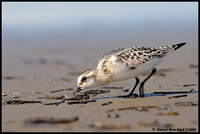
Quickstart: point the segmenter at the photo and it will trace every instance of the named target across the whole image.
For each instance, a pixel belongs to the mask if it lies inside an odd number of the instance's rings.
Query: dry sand
[[[54,131],[58,132],[63,131],[93,131],[97,132],[102,131],[119,131],[144,132],[148,131],[152,132],[169,131],[198,131],[198,106],[175,106],[175,102],[183,102],[187,101],[198,102],[198,67],[190,67],[191,64],[198,66],[198,52],[195,44],[191,45],[188,44],[170,55],[157,67],[158,72],[162,69],[171,69],[170,71],[164,72],[165,76],[155,75],[144,85],[146,98],[130,98],[126,99],[113,97],[119,95],[128,94],[121,89],[106,89],[111,91],[105,94],[99,94],[96,96],[89,96],[98,101],[85,104],[77,104],[71,105],[64,103],[57,105],[44,105],[43,103],[55,102],[60,100],[39,99],[36,97],[47,96],[60,96],[72,91],[62,91],[54,93],[50,91],[76,87],[76,80],[79,73],[89,68],[95,67],[98,59],[103,52],[99,45],[99,48],[69,47],[50,47],[21,45],[17,47],[9,46],[3,46],[2,91],[2,95],[6,93],[6,96],[2,96],[2,131],[5,132],[21,132]],[[57,119],[68,119],[78,116],[78,120],[74,122],[66,124],[48,125],[26,125],[24,124],[27,119],[41,117],[41,118],[50,117]],[[186,97],[174,98],[169,99],[168,96],[179,95],[181,94],[165,95],[166,96],[152,94],[153,92],[160,91],[188,91],[194,89],[193,93],[188,93]],[[112,83],[106,86],[123,87],[123,89],[132,88],[136,80],[132,79],[132,80],[121,81]],[[7,100],[14,100],[42,101],[42,104],[34,104],[8,105],[3,104]],[[100,122],[109,125],[115,124],[125,125],[125,128],[94,128],[90,126],[96,122]],[[131,109],[118,111],[117,108],[124,108],[130,106],[155,106],[160,107],[163,109],[156,108],[148,109],[148,111],[142,111]],[[167,111],[173,111],[178,113],[178,115],[159,115],[159,114]],[[109,119],[108,114],[117,114],[118,117]],[[196,84],[196,86],[192,86],[182,87],[186,84]],[[102,104],[108,102],[112,102],[111,104],[102,106]],[[139,94],[138,87],[135,91],[135,93]],[[138,78],[144,79],[145,75]],[[92,89],[102,89],[101,87]],[[110,112],[106,112],[109,110],[115,110]]]

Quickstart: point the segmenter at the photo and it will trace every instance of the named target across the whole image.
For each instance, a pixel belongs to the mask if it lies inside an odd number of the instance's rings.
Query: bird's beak
[[[81,87],[78,87],[75,92],[75,93],[78,92],[78,93],[82,90]]]

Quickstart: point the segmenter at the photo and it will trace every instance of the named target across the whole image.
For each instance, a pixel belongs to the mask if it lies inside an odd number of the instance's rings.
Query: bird
[[[164,46],[154,47],[142,47],[138,46],[126,47],[121,48],[110,51],[101,56],[98,63],[96,68],[92,69],[88,69],[83,72],[77,79],[77,86],[78,86],[74,92],[78,93],[83,90],[109,84],[116,81],[129,80],[127,79],[135,78],[136,82],[131,91],[128,95],[120,95],[117,97],[125,98],[129,98],[133,96],[134,95],[133,93],[139,83],[140,83],[139,89],[140,97],[145,97],[144,92],[144,85],[147,80],[156,73],[156,69],[155,66],[159,65],[164,59],[166,56],[178,49],[186,44],[186,42],[185,42],[177,44]],[[138,76],[147,72],[151,72],[141,83],[138,77]]]

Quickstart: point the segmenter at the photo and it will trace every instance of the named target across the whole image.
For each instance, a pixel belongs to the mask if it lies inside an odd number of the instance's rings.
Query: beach
[[[56,96],[63,96],[75,90],[77,78],[81,72],[87,69],[96,67],[100,54],[105,51],[99,45],[96,50],[91,47],[80,48],[74,47],[56,47],[50,46],[46,47],[37,45],[22,45],[13,49],[12,45],[3,47],[3,59],[2,94],[2,132],[22,132],[53,131],[57,132],[70,131],[87,132],[92,131],[96,132],[103,131],[149,132],[177,131],[198,131],[198,56],[198,51],[195,44],[186,44],[184,47],[167,56],[165,60],[157,67],[157,74],[148,80],[144,88],[145,98],[135,97],[137,98],[118,98],[115,96],[129,94],[123,90],[126,89],[131,90],[135,82],[135,79],[126,80],[112,83],[104,87],[100,87],[84,90],[86,91],[99,89],[100,90],[109,90],[109,92],[102,94],[90,95],[90,99],[96,100],[96,102],[91,102],[83,104],[68,104],[67,101],[58,105],[43,105],[47,103],[57,102],[63,100],[47,99],[39,99],[39,97]],[[39,118],[70,119],[76,117],[78,118],[75,122],[51,125],[38,124],[26,125],[27,120]],[[41,101],[41,103],[8,104],[4,103],[9,100]],[[157,92],[189,91],[195,89],[190,93],[168,94],[153,94]],[[189,102],[195,103],[184,106],[175,105],[176,102]],[[176,98],[172,96],[186,95],[186,96]],[[143,75],[138,78],[143,79],[148,75]],[[139,95],[139,89],[136,88],[135,93]],[[133,107],[124,110],[122,108]],[[62,91],[52,92],[56,90]],[[139,106],[139,108],[133,108]],[[63,90],[60,89],[69,89]]]

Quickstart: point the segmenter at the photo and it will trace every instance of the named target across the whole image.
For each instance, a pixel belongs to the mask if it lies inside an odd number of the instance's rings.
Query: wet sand
[[[57,132],[70,131],[86,132],[92,131],[96,132],[103,131],[108,131],[149,132],[189,131],[198,131],[198,106],[176,106],[175,102],[185,102],[190,101],[198,104],[198,66],[198,50],[195,44],[187,44],[187,45],[166,57],[166,58],[157,68],[157,75],[153,76],[145,85],[144,90],[146,98],[131,98],[125,99],[115,97],[119,95],[129,94],[122,89],[128,89],[130,91],[135,82],[135,79],[111,83],[106,86],[113,87],[124,87],[121,89],[104,89],[100,87],[92,89],[110,90],[110,92],[103,94],[98,94],[95,96],[90,95],[90,99],[96,100],[96,102],[92,102],[85,104],[76,104],[70,105],[65,102],[58,105],[43,105],[46,103],[57,102],[62,100],[39,99],[38,97],[51,96],[61,96],[73,91],[63,91],[51,93],[51,91],[76,87],[76,80],[80,72],[90,68],[96,67],[100,55],[115,46],[108,46],[108,48],[100,46],[92,47],[77,47],[75,46],[67,47],[46,46],[22,45],[18,47],[8,46],[3,46],[2,90],[2,132],[22,132],[53,131]],[[26,125],[25,122],[31,118],[38,118],[36,117],[45,118],[50,117],[56,119],[70,119],[77,116],[79,120],[69,123],[61,123],[54,125],[43,124],[39,125]],[[43,103],[30,103],[17,105],[15,104],[3,104],[7,100],[41,101]],[[192,93],[172,94],[153,94],[153,92],[172,91],[188,91],[194,89]],[[126,108],[132,106],[144,106],[144,110],[138,109],[117,110],[120,108]],[[178,98],[167,98],[171,96],[183,95],[181,94],[187,94],[187,96]],[[169,71],[161,72],[165,75],[159,75],[159,71],[164,69]],[[91,125],[97,122],[101,122],[96,127]],[[169,115],[165,113],[171,111],[176,114]],[[110,105],[101,105],[107,102],[112,102]],[[154,106],[157,108],[145,108],[145,106]],[[139,95],[138,87],[134,92]],[[146,76],[139,76],[142,81]],[[188,84],[195,84],[197,85],[182,86]]]

